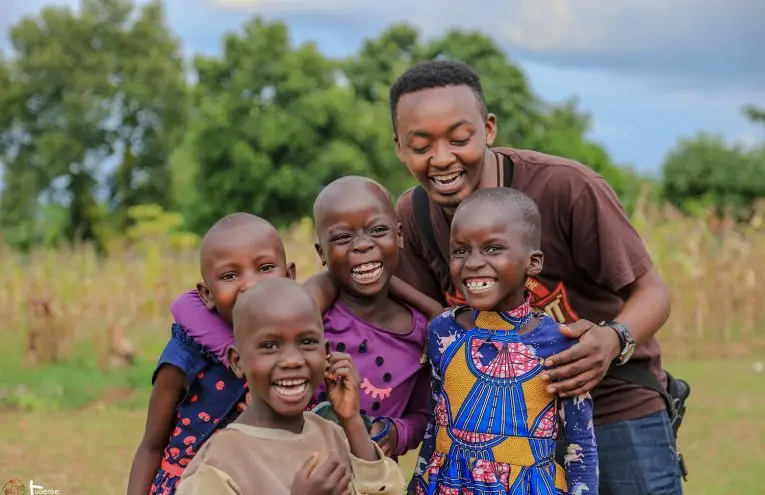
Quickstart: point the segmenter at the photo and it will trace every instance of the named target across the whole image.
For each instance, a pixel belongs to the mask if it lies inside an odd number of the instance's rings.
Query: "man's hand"
[[[620,341],[616,331],[609,327],[602,327],[583,319],[570,325],[561,327],[561,332],[569,338],[579,338],[579,342],[568,349],[550,357],[544,363],[546,368],[551,368],[543,373],[542,378],[551,382],[547,388],[548,392],[557,394],[563,397],[571,397],[583,394],[592,390],[603,378],[614,359],[619,355],[621,348]]]

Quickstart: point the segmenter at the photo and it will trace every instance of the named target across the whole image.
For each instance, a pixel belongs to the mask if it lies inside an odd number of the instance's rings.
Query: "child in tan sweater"
[[[233,322],[236,345],[229,349],[229,362],[237,375],[246,378],[253,401],[234,423],[219,431],[201,448],[185,471],[178,488],[178,495],[228,494],[247,495],[256,493],[261,495],[400,494],[404,492],[405,482],[399,466],[384,455],[370,437],[359,411],[359,379],[349,355],[336,352],[327,355],[323,333],[322,317],[309,294],[297,283],[288,279],[274,279],[260,282],[240,295],[233,310]],[[342,426],[337,425],[305,410],[315,389],[322,381],[326,384],[329,399]]]

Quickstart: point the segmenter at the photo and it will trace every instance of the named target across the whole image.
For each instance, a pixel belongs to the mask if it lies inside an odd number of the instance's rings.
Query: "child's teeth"
[[[352,275],[358,280],[371,280],[377,277],[380,273],[382,269],[382,263],[378,262],[374,262],[370,263],[366,263],[353,268],[352,271]]]
[[[494,281],[475,281],[471,282],[468,282],[467,285],[469,289],[484,289],[490,287],[494,285]]]

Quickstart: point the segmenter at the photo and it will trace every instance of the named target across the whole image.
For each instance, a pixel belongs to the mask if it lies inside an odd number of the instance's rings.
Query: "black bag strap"
[[[657,377],[648,368],[648,363],[644,361],[629,361],[621,366],[612,365],[607,372],[607,375],[616,379],[630,383],[637,384],[654,391],[660,394],[665,401],[670,420],[674,420],[676,412],[674,405],[674,401]]]
[[[428,246],[433,256],[445,265],[448,265],[442,254],[437,242],[434,231],[430,211],[430,201],[424,188],[419,184],[413,191],[413,204],[416,221],[419,226],[420,230],[424,235]]]

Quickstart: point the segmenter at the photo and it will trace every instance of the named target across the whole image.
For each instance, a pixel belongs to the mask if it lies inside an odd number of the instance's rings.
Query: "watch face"
[[[635,347],[634,343],[630,342],[623,351],[621,360],[623,363],[629,360],[633,354],[635,350],[636,347]]]

